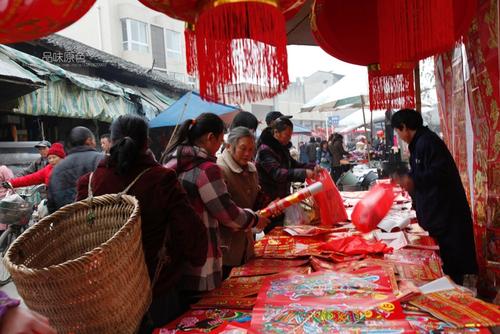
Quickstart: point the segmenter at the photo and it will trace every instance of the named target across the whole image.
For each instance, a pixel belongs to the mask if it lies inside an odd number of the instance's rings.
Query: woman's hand
[[[0,334],[56,334],[55,329],[50,326],[48,319],[37,313],[21,307],[8,308],[7,312],[2,319],[0,329]]]
[[[313,179],[315,175],[316,174],[314,170],[308,169],[306,169],[306,177],[310,179]]]
[[[257,224],[255,228],[259,231],[263,231],[270,223],[270,221],[269,219],[259,215],[260,214],[257,214],[258,220]]]

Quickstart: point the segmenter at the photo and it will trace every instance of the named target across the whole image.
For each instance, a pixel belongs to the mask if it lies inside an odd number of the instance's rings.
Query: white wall
[[[184,23],[148,8],[136,0],[97,0],[89,12],[78,21],[69,27],[59,32],[59,34],[72,39],[135,63],[147,68],[151,68],[153,60],[151,44],[151,35],[149,25],[155,25],[167,29],[176,31],[181,34],[181,54],[180,61],[166,57],[167,69],[159,69],[171,73],[175,73],[179,74],[183,77],[183,81],[187,81],[184,38]],[[123,18],[128,18],[140,21],[148,24],[148,36],[149,50],[146,52],[142,52],[130,50],[124,50],[121,22]],[[180,78],[177,74],[176,78]]]

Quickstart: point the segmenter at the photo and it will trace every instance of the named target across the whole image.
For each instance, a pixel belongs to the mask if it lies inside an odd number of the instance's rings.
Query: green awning
[[[59,81],[49,81],[46,86],[20,98],[17,113],[33,116],[55,116],[71,118],[94,119],[105,122],[111,122],[120,115],[133,114],[137,114],[138,110],[137,105],[123,96],[109,94],[99,90],[91,90],[80,88],[65,80]]]
[[[105,122],[109,122],[121,115],[130,114],[140,114],[149,119],[153,118],[163,110],[175,101],[154,89],[130,86],[97,78],[71,72],[49,63],[41,59],[0,44],[0,55],[14,63],[39,81],[46,84],[46,86],[19,98],[19,108],[14,112],[34,116],[53,116],[73,118],[94,119]]]
[[[12,60],[7,56],[1,53],[0,54],[0,101],[5,101],[13,99],[26,94],[45,85],[45,81],[41,79]]]

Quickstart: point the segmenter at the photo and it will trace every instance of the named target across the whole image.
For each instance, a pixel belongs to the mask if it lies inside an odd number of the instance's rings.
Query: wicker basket
[[[68,205],[42,220],[22,234],[10,248],[4,260],[20,295],[29,308],[47,317],[59,333],[87,333],[91,334],[104,333],[135,333],[151,301],[151,289],[142,246],[140,213],[138,201],[133,196],[112,194],[94,197],[91,205],[89,199]]]

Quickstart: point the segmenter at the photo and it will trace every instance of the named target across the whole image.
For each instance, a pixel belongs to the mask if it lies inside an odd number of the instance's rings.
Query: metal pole
[[[415,101],[416,109],[417,112],[421,113],[421,94],[420,75],[420,69],[418,61],[414,70],[415,92],[416,97]]]
[[[364,98],[361,94],[360,96],[361,100],[361,103],[363,118],[364,127],[365,131],[365,136],[367,133],[367,128],[365,112],[364,105]],[[367,154],[368,164],[370,164],[370,155],[369,153],[371,145],[370,145],[368,141],[367,142]]]

